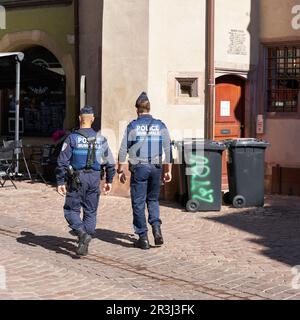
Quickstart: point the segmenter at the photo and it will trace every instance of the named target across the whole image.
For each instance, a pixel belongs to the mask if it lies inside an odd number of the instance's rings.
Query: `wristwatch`
[[[117,170],[117,174],[123,174],[125,172],[123,170],[119,171],[121,170]]]

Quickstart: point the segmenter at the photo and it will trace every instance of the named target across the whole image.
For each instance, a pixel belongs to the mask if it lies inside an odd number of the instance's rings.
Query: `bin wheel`
[[[236,208],[244,208],[246,204],[246,201],[244,197],[240,195],[239,195],[235,197],[234,196],[233,202],[233,206]]]
[[[232,197],[230,193],[231,192],[226,192],[223,196],[223,200],[226,205],[228,205],[232,204]]]
[[[198,212],[200,209],[200,204],[198,200],[197,200],[191,199],[193,200],[189,200],[186,205],[186,208],[188,212]]]

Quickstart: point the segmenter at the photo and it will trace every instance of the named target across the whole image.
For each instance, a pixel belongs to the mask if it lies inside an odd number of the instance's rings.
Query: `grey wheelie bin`
[[[181,168],[181,182],[184,186],[183,189],[186,193],[184,196],[186,209],[190,212],[209,211],[220,211],[222,203],[221,181],[222,177],[222,154],[226,147],[224,143],[220,142],[215,142],[210,140],[192,139],[186,139],[183,141],[175,142],[175,146],[179,149],[181,156],[182,163]]]
[[[227,204],[232,204],[235,208],[254,207],[260,207],[264,206],[264,183],[265,151],[269,144],[265,141],[254,139],[238,139],[224,142],[228,148],[228,170],[229,192],[224,194],[223,200]]]

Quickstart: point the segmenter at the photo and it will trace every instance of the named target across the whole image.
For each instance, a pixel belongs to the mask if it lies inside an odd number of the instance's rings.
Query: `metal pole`
[[[19,125],[20,113],[19,115],[20,107],[20,62],[17,56],[16,58],[16,88],[15,107],[15,146],[16,164],[15,173],[18,174],[19,172],[19,156],[20,152],[19,139]]]
[[[80,109],[82,109],[86,104],[86,76],[82,75],[84,76],[81,76],[80,87]]]
[[[80,111],[79,110],[81,106],[80,105],[80,97],[81,99],[80,92],[80,16],[79,12],[80,8],[79,0],[74,0],[74,26],[75,46],[75,97],[75,102],[76,110]]]
[[[207,114],[206,122],[207,120],[206,129],[206,137],[209,139],[214,139],[215,115],[215,51],[214,53],[215,47],[215,0],[207,0],[207,100],[207,106],[206,110]]]

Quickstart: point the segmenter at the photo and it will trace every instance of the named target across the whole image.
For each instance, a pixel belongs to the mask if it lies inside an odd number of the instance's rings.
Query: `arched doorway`
[[[216,79],[215,110],[215,140],[236,139],[241,138],[245,136],[245,80],[239,76],[233,75],[225,75]],[[222,183],[222,189],[228,189],[227,168],[227,164],[226,153],[224,153],[223,160]]]
[[[21,85],[20,108],[20,133],[24,136],[50,137],[55,130],[62,129],[66,111],[66,91],[65,89],[66,83],[64,71],[58,60],[50,51],[43,47],[39,46],[33,46],[24,50],[25,58],[21,65]],[[0,92],[1,136],[14,136],[14,106],[15,102],[14,69],[14,65],[4,61],[0,63]]]

